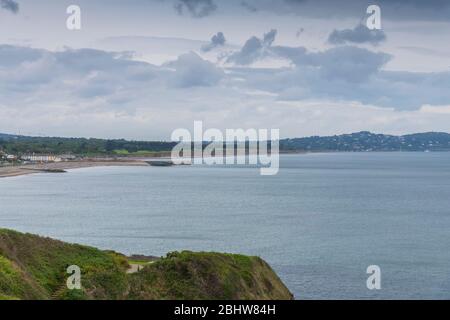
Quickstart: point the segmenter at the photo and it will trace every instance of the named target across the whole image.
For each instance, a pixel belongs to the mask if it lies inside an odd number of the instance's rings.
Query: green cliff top
[[[292,299],[292,295],[267,263],[257,257],[215,253],[174,252],[157,261],[139,263],[140,271],[131,273],[129,271],[136,262],[131,261],[124,255],[110,251],[102,251],[94,248],[12,231],[0,228],[0,299],[190,299]],[[70,276],[66,271],[69,265],[78,265],[81,270],[82,290],[69,290],[66,285],[66,280]]]

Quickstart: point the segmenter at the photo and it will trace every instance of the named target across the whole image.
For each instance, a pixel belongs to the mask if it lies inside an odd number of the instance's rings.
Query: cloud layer
[[[89,49],[51,51],[14,46],[0,45],[0,104],[22,107],[30,102],[41,103],[54,100],[63,104],[81,105],[94,100],[103,101],[103,108],[113,108],[121,106],[131,113],[140,104],[135,101],[144,101],[152,90],[164,90],[175,98],[183,92],[177,90],[192,88],[204,88],[211,91],[220,90],[224,96],[215,98],[255,91],[266,92],[280,101],[298,101],[317,100],[357,102],[400,110],[417,110],[424,105],[447,105],[450,100],[448,85],[450,81],[450,72],[432,73],[417,73],[386,71],[382,67],[392,58],[387,54],[353,46],[340,46],[321,51],[311,51],[304,47],[272,46],[276,32],[272,30],[261,39],[252,36],[241,49],[229,56],[229,65],[224,68],[205,60],[193,52],[181,55],[176,60],[157,66],[135,60],[128,54]],[[275,57],[289,61],[292,67],[273,69],[236,68],[231,65],[249,65],[266,57]],[[205,103],[215,103],[209,100],[205,97]]]
[[[361,18],[365,16],[366,9],[369,5],[376,4],[380,5],[382,9],[383,17],[392,20],[416,20],[433,21],[437,20],[450,21],[450,2],[445,0],[430,0],[426,1],[418,0],[380,0],[375,2],[368,0],[346,0],[340,1],[338,6],[335,0],[317,0],[313,1],[303,0],[245,0],[244,2],[240,1],[235,2],[241,5],[242,9],[252,13],[264,11],[269,12],[275,12],[279,14],[290,15],[295,14],[300,16],[318,18]]]
[[[391,55],[354,46],[340,46],[320,51],[311,51],[304,47],[273,46],[274,37],[270,36],[270,41],[265,41],[256,37],[251,37],[245,44],[241,50],[231,54],[227,61],[236,65],[251,65],[256,62],[268,58],[280,58],[288,60],[293,67],[288,68],[260,70],[248,69],[241,69],[239,76],[244,78],[255,89],[264,90],[277,95],[279,100],[293,101],[297,100],[320,99],[335,101],[357,101],[364,104],[369,104],[401,110],[418,110],[423,104],[444,105],[450,101],[450,93],[444,88],[450,84],[450,72],[430,73],[384,71],[383,68],[392,57]],[[267,34],[277,35],[273,30]]]
[[[273,0],[246,1],[246,10],[238,1],[221,2],[210,0],[166,0],[155,3],[166,16],[155,17],[141,36],[123,36],[104,42],[95,41],[95,37],[105,37],[103,33],[92,35],[92,42],[84,37],[85,33],[73,33],[70,39],[83,38],[81,42],[58,42],[41,35],[34,38],[45,39],[45,43],[8,40],[24,36],[32,24],[21,30],[19,18],[4,12],[16,33],[1,40],[15,45],[0,45],[0,132],[12,128],[42,127],[41,131],[51,134],[109,136],[146,139],[167,138],[173,128],[189,126],[195,120],[205,120],[210,127],[281,127],[283,136],[339,133],[357,130],[373,130],[394,133],[428,130],[442,130],[450,121],[450,72],[446,65],[438,64],[435,69],[418,68],[439,59],[445,60],[447,49],[442,30],[449,24],[430,22],[413,24],[409,22],[383,24],[389,37],[382,31],[370,31],[362,25],[347,29],[349,20],[333,19],[341,16],[340,9],[326,1],[317,0],[313,9],[306,10],[313,1]],[[416,7],[427,11],[438,2],[419,4],[412,1],[397,2],[397,6],[413,13]],[[126,34],[140,33],[149,12],[142,11],[141,20],[134,22],[138,29],[127,29]],[[326,12],[337,11],[330,20],[318,19],[297,19],[301,15],[322,15]],[[408,36],[412,25],[416,31],[423,27],[423,46],[416,34],[413,43]],[[225,14],[233,15],[236,10],[245,10],[239,19],[246,28],[242,28]],[[30,0],[21,0],[23,13],[32,9]],[[387,3],[382,9],[384,18],[393,6]],[[55,49],[55,43],[61,48],[66,44],[78,49]],[[356,12],[365,13],[364,3]],[[412,64],[416,72],[394,71],[409,70]],[[167,27],[158,30],[162,20]],[[400,64],[408,59],[407,68]],[[420,72],[420,70],[438,70],[434,72]],[[179,15],[173,12],[174,3]],[[428,30],[439,30],[436,35]],[[97,30],[91,25],[88,31]],[[87,45],[98,49],[86,49]]]
[[[191,125],[194,120],[204,120],[209,127],[225,128],[230,127],[283,128],[283,136],[297,136],[315,133],[330,134],[359,130],[376,130],[394,133],[416,130],[443,129],[450,119],[448,112],[450,73],[409,73],[384,71],[383,66],[390,57],[386,54],[352,46],[341,46],[315,52],[299,47],[270,46],[269,36],[265,45],[270,54],[291,60],[291,67],[274,69],[257,69],[249,67],[220,67],[191,52],[161,66],[135,61],[130,54],[88,49],[68,49],[57,52],[16,46],[0,46],[0,126],[6,130],[13,125],[54,134],[155,139],[167,139],[173,129]]]

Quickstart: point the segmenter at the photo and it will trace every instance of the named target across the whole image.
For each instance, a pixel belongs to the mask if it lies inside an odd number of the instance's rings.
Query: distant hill
[[[7,134],[0,133],[0,140],[11,140],[17,138],[18,136]]]
[[[169,299],[200,300],[273,299],[292,299],[292,295],[268,264],[259,258],[240,255],[213,253],[175,252],[151,263],[143,261],[134,261],[121,254],[109,251],[103,251],[90,247],[66,243],[60,241],[29,234],[25,234],[0,228],[0,300],[8,299],[43,300],[77,299],[136,300],[165,300]],[[66,268],[72,265],[80,266],[81,272],[81,290],[68,290],[66,283],[67,277]],[[142,269],[131,272],[132,266],[139,264]]]
[[[280,151],[285,152],[359,152],[382,151],[450,151],[450,134],[437,132],[421,133],[399,136],[372,133],[364,131],[356,133],[331,136],[315,136],[302,138],[284,139],[280,140]],[[35,137],[0,134],[0,151],[13,154],[36,153],[91,155],[116,155],[120,156],[135,155],[150,155],[154,153],[169,153],[177,143],[158,141],[132,141],[121,139],[108,140],[102,139],[47,137]]]
[[[450,134],[437,132],[421,133],[399,136],[379,134],[375,134],[365,131],[356,133],[322,137],[316,136],[304,138],[286,139],[280,141],[280,149],[284,151],[342,151],[353,152],[386,151],[450,151]]]

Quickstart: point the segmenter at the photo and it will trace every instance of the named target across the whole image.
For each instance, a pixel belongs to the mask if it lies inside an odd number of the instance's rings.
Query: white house
[[[24,155],[20,157],[22,158],[21,159],[25,161],[38,162],[60,162],[62,161],[61,158],[53,155]]]
[[[6,155],[6,160],[11,161],[17,160],[17,156],[13,155]]]

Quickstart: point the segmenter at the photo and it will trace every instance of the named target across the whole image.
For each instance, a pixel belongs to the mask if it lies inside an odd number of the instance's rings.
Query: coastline
[[[81,160],[48,163],[36,164],[31,164],[12,166],[0,166],[0,179],[3,178],[14,177],[39,173],[62,173],[66,170],[96,167],[127,166],[151,166],[148,162],[149,160],[158,161],[162,161],[168,159],[169,157],[162,156],[154,157],[147,157],[127,156],[129,157],[113,158],[93,158]],[[328,154],[332,153],[336,154],[357,153],[366,153],[368,152],[344,151],[280,151],[279,155],[289,156],[292,155],[313,155]],[[418,153],[423,153],[423,151],[372,151],[368,153],[399,153],[403,152]]]
[[[38,173],[43,173],[47,171],[59,171],[64,172],[64,170],[76,169],[85,168],[95,167],[118,166],[151,166],[143,160],[114,160],[100,159],[98,160],[89,160],[71,161],[54,163],[38,164],[16,166],[0,167],[0,178],[14,177]]]

